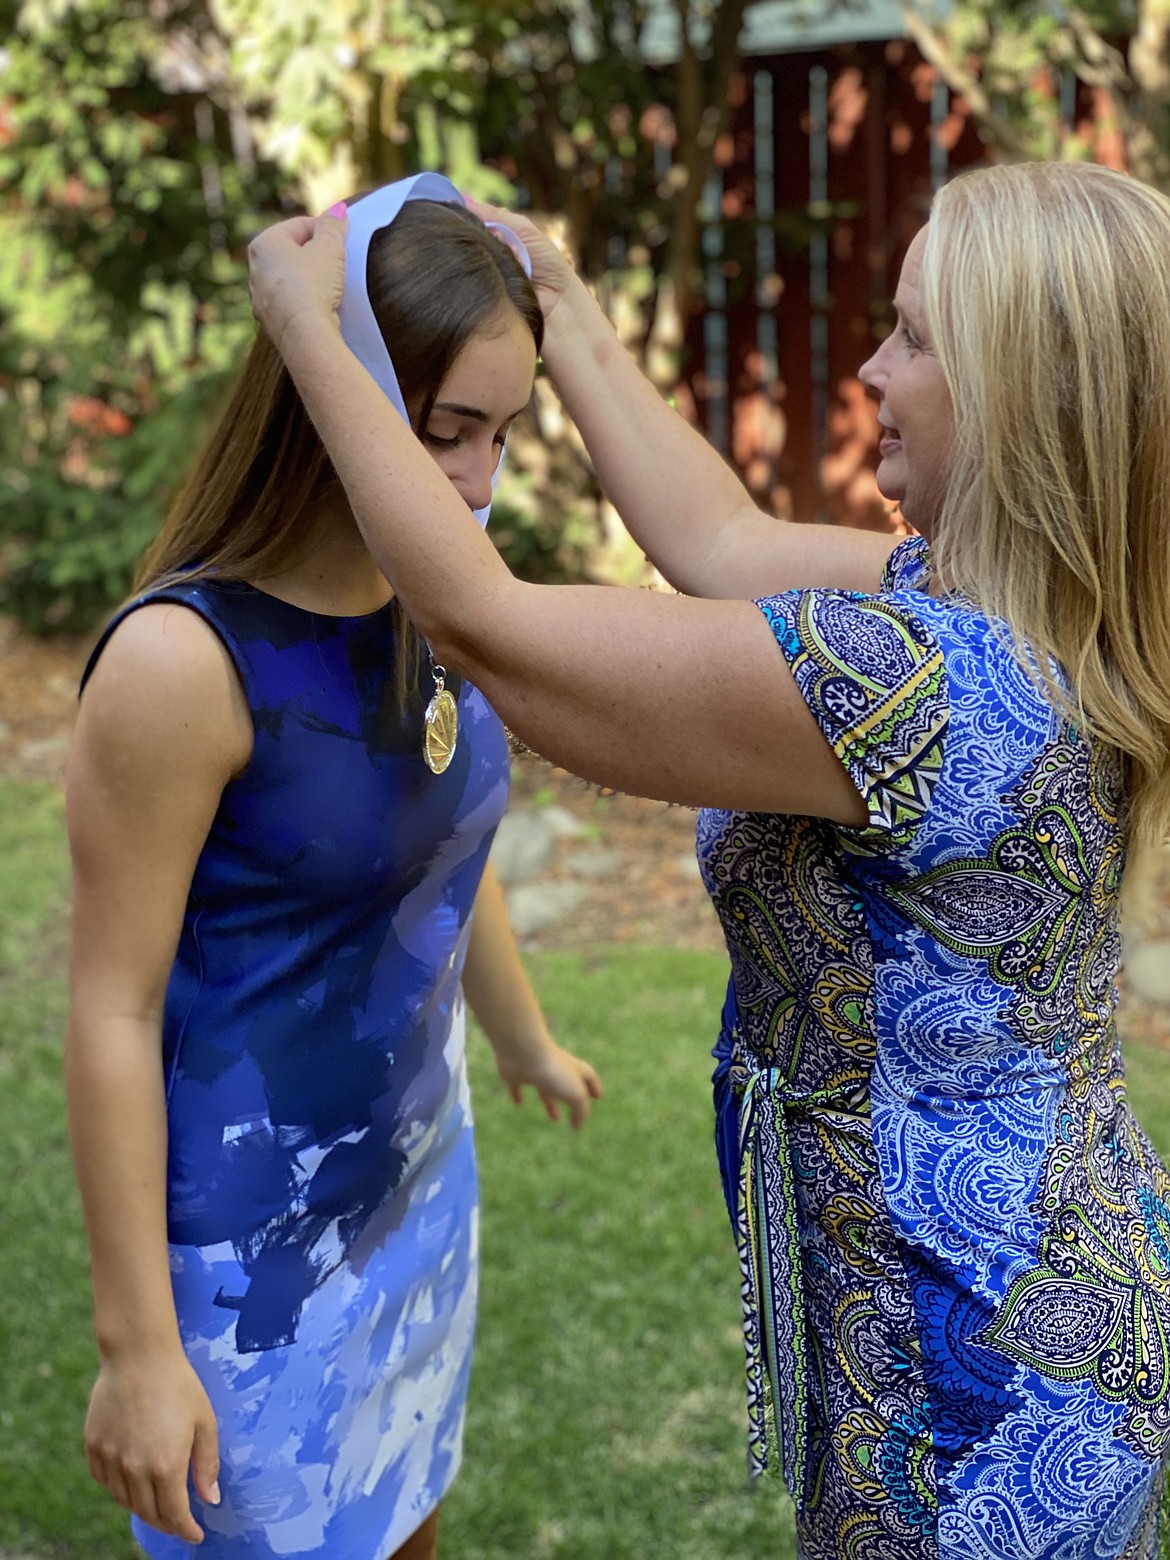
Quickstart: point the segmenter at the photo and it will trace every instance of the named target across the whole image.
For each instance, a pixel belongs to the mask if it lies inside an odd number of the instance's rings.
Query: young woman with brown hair
[[[463,1049],[461,981],[515,1099],[531,1084],[555,1119],[560,1101],[579,1126],[599,1088],[592,1069],[554,1045],[522,971],[487,854],[507,797],[510,752],[502,726],[477,689],[437,667],[362,542],[341,487],[274,345],[259,335],[229,404],[139,574],[138,593],[107,628],[90,663],[70,765],[67,808],[74,863],[73,999],[66,1050],[71,1129],[90,1236],[100,1368],[85,1431],[92,1472],[133,1515],[137,1541],[157,1560],[194,1553],[229,1560],[319,1556],[323,1560],[425,1560],[434,1554],[438,1503],[458,1468],[475,1311],[476,1185]],[[402,409],[452,495],[484,514],[508,428],[529,398],[543,322],[518,259],[434,178],[367,196],[368,262],[351,281],[354,307],[368,310],[397,371]]]
[[[759,512],[732,473],[639,374],[578,279],[530,226],[521,226],[546,316],[545,363],[585,439],[606,492],[679,596],[515,581],[396,429],[339,337],[332,309],[342,285],[342,227],[298,218],[253,245],[253,301],[301,388],[373,551],[443,660],[479,681],[521,739],[596,782],[702,807],[698,850],[733,964],[718,1073],[720,1141],[741,1264],[752,1467],[781,1467],[796,1504],[799,1552],[814,1560],[1154,1560],[1161,1474],[1170,1444],[1170,1177],[1131,1114],[1115,1023],[1119,886],[1130,841],[1166,839],[1170,820],[1170,200],[1132,178],[1083,164],[995,166],[948,183],[907,255],[896,294],[897,325],[861,370],[882,424],[878,484],[922,534],[904,541],[778,521]]]

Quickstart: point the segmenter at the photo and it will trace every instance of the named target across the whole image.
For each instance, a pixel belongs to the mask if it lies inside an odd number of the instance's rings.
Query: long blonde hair
[[[923,261],[923,288],[933,345],[953,396],[956,432],[955,456],[934,536],[939,579],[1004,620],[1053,700],[1091,735],[1118,751],[1126,767],[1132,837],[1147,844],[1170,836],[1170,200],[1128,176],[1088,164],[1034,163],[977,170],[956,179],[935,197]],[[1050,659],[1064,670],[1068,685],[1050,667]]]

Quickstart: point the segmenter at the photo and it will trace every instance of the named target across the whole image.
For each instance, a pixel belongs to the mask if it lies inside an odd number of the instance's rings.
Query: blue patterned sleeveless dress
[[[815,1560],[1154,1560],[1159,1481],[1170,1433],[1170,1179],[1130,1112],[1114,1020],[1119,888],[1127,842],[1119,765],[1041,697],[991,621],[960,599],[929,596],[929,552],[917,537],[895,549],[878,595],[813,589],[759,602],[806,702],[867,804],[869,825],[853,829],[805,818],[708,810],[699,817],[699,857],[731,951],[732,977],[716,1065],[717,1144],[741,1261],[753,1471],[778,1464],[795,1498],[800,1555]]]
[[[461,734],[450,769],[435,777],[421,759],[421,701],[398,712],[392,609],[350,619],[312,614],[241,583],[197,580],[137,600],[170,601],[199,614],[222,639],[238,674],[254,722],[254,756],[227,787],[196,867],[166,1002],[163,1038],[169,1138],[168,1219],[174,1293],[183,1343],[215,1409],[222,1446],[221,1506],[193,1505],[207,1538],[196,1548],[134,1521],[137,1542],[156,1560],[384,1560],[427,1518],[458,1470],[475,1317],[477,1188],[465,1067],[460,977],[473,901],[507,793],[510,755],[501,723],[470,684],[457,689]]]

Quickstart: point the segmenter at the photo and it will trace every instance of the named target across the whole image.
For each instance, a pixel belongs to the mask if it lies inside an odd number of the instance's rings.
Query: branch
[[[1166,0],[1140,0],[1138,28],[1131,43],[1129,63],[1119,49],[1109,44],[1078,7],[1071,6],[1067,19],[1083,58],[1072,67],[1080,80],[1108,94],[1113,115],[1125,142],[1130,171],[1146,182],[1164,187],[1170,174],[1167,140],[1167,94],[1170,89],[1170,63],[1167,59],[1167,40],[1170,33],[1170,3]]]
[[[739,39],[748,0],[723,0],[717,11],[713,37],[710,102],[719,112],[711,139],[712,144],[717,136],[730,122],[730,106],[728,96],[733,72],[739,61]]]
[[[1161,99],[1159,106],[1165,113],[1165,99],[1170,87],[1170,0],[1140,0],[1138,11],[1138,27],[1131,46],[1131,62],[1134,77],[1143,97]]]
[[[1135,81],[1121,52],[1107,42],[1085,14],[1075,6],[1067,11],[1068,24],[1081,53],[1081,59],[1073,62],[1072,68],[1078,79],[1088,85],[1105,91],[1109,94],[1118,123],[1128,142],[1134,130],[1132,105],[1136,89]]]
[[[1010,157],[1026,158],[1030,155],[1028,145],[1007,119],[996,111],[977,77],[955,57],[941,33],[929,24],[912,0],[903,0],[902,12],[907,32],[923,56],[939,73],[950,89],[965,100],[974,118]]]

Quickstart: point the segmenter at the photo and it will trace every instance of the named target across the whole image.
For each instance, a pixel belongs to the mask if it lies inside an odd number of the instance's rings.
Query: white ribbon
[[[374,234],[392,223],[407,201],[418,199],[466,205],[463,197],[454,185],[442,175],[426,172],[383,186],[349,207],[345,255],[345,282],[339,312],[342,337],[408,426],[410,421],[393,364],[371,306],[366,287],[368,252]],[[531,261],[518,235],[502,225],[493,223],[486,225],[513,251],[527,275],[531,277]],[[491,503],[473,512],[481,527],[487,524]],[[493,491],[503,465],[502,457],[493,475]]]

